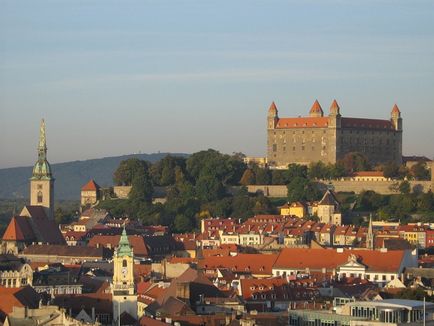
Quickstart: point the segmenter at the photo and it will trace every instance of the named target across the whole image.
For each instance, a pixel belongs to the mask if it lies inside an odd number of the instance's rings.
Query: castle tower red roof
[[[392,112],[392,114],[397,113],[395,114],[400,114],[401,113],[396,103],[393,107]]]
[[[274,101],[273,101],[270,106],[268,112],[270,114],[277,114],[278,110],[277,111],[277,106],[276,106]]]
[[[100,187],[93,179],[88,182],[88,183],[83,186],[81,190],[84,191],[97,191]]]
[[[323,111],[318,101],[319,100],[315,100],[315,101],[311,108],[309,112],[311,117],[322,117],[323,115]]]
[[[330,112],[335,114],[339,114],[340,112],[340,108],[336,100],[337,99],[334,99],[330,107]]]

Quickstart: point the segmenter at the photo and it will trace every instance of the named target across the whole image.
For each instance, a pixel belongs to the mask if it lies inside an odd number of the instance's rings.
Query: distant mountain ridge
[[[121,161],[130,158],[136,158],[154,163],[168,155],[187,157],[189,154],[181,153],[154,153],[152,154],[134,154],[96,159],[92,159],[80,161],[76,161],[54,164],[51,165],[55,182],[55,200],[79,200],[81,187],[92,178],[101,186],[113,186],[113,174]],[[18,167],[10,168],[0,169],[0,198],[5,199],[22,198],[27,199],[29,195],[29,179],[31,176],[33,167]]]

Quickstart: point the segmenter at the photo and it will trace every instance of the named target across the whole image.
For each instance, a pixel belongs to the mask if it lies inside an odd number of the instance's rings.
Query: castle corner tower
[[[54,218],[54,182],[55,180],[52,176],[50,165],[47,160],[46,132],[45,131],[45,121],[42,119],[40,127],[39,143],[38,148],[38,159],[33,168],[32,176],[30,179],[30,206],[43,206],[47,216],[50,220]]]

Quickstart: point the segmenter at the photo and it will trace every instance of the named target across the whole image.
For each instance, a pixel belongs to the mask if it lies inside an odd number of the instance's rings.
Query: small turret
[[[310,110],[309,115],[311,117],[323,117],[324,113],[318,101],[319,100],[315,100],[315,101]]]
[[[395,130],[401,131],[402,129],[402,122],[401,113],[397,105],[395,104],[391,112],[391,120]]]
[[[277,107],[273,101],[270,106],[268,110],[267,120],[267,128],[269,129],[273,129],[276,127],[278,119],[278,111]]]
[[[336,100],[334,99],[330,107],[330,111],[329,115],[332,116],[340,116],[340,108]]]
[[[336,100],[333,100],[333,101],[330,107],[329,118],[329,126],[332,128],[340,128],[341,126],[341,121],[340,108]]]

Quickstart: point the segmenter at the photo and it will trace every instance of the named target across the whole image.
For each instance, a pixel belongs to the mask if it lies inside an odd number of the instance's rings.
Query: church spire
[[[125,227],[125,224],[120,238],[119,245],[116,250],[115,254],[117,257],[121,257],[126,256],[133,257],[133,252],[129,242]]]
[[[367,249],[373,250],[374,248],[374,236],[372,222],[372,214],[370,214],[370,216],[368,230],[366,238],[366,245]]]
[[[46,134],[45,129],[45,122],[43,118],[41,121],[39,134],[38,153],[38,159],[34,166],[32,175],[32,179],[51,179],[52,177],[50,164],[48,163],[47,158]]]

